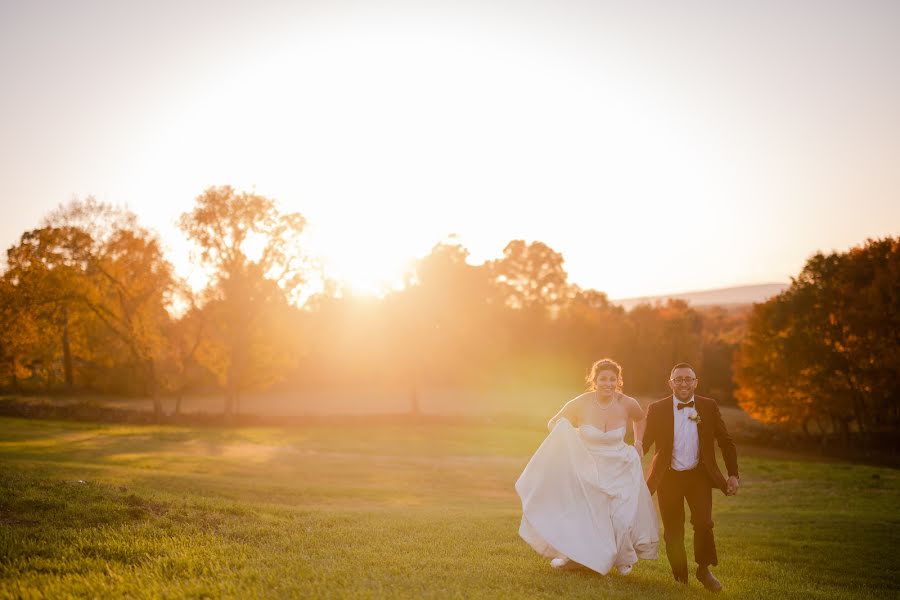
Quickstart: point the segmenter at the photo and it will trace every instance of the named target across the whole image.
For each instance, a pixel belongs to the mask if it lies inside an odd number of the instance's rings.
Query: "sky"
[[[58,204],[87,196],[128,207],[161,235],[180,274],[195,278],[188,245],[175,223],[206,187],[226,184],[274,198],[285,211],[299,211],[309,220],[309,251],[322,257],[329,272],[361,292],[378,290],[397,281],[410,262],[452,235],[470,251],[473,264],[500,256],[510,239],[540,240],[562,253],[571,282],[620,298],[789,280],[815,251],[845,250],[867,239],[900,233],[900,2],[803,0],[746,2],[456,1],[257,1],[57,2],[0,0],[0,243],[6,249]]]

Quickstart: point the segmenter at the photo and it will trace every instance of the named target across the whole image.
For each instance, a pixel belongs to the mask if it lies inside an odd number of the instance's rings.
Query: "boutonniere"
[[[692,421],[699,425],[701,423],[701,419],[698,412],[692,407],[687,409],[687,417]]]

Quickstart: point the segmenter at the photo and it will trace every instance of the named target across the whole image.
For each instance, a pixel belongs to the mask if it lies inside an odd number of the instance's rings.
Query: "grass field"
[[[251,597],[666,598],[707,596],[695,580],[687,590],[673,584],[665,559],[640,563],[629,577],[602,576],[584,569],[555,572],[516,535],[521,509],[512,484],[544,436],[543,430],[496,425],[394,424],[231,429],[102,425],[0,418],[0,598],[115,597]],[[807,460],[740,447],[743,486],[739,497],[715,496],[714,514],[721,565],[715,570],[731,598],[897,598],[900,592],[900,474],[890,469]]]

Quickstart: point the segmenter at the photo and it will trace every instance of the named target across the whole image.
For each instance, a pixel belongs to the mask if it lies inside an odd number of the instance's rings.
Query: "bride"
[[[645,414],[636,400],[621,393],[621,367],[609,358],[594,363],[587,378],[589,390],[568,402],[548,423],[550,433],[530,460],[515,485],[522,502],[523,512],[519,534],[536,552],[551,559],[551,567],[560,568],[573,561],[606,575],[614,566],[621,575],[627,575],[638,559],[656,559],[658,555],[658,523],[655,508],[643,476],[641,462],[642,448],[625,445],[624,439],[628,418],[633,420],[634,439],[641,441],[646,424]]]

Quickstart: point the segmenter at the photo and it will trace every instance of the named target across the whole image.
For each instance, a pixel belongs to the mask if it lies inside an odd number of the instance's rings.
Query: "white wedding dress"
[[[518,534],[536,551],[546,558],[567,558],[604,575],[615,566],[625,571],[639,559],[656,559],[658,555],[658,524],[655,507],[644,479],[640,458],[634,448],[624,442],[625,426],[605,432],[591,425],[584,425],[576,429],[566,418],[559,420],[527,465],[514,487],[522,500],[523,514]]]

